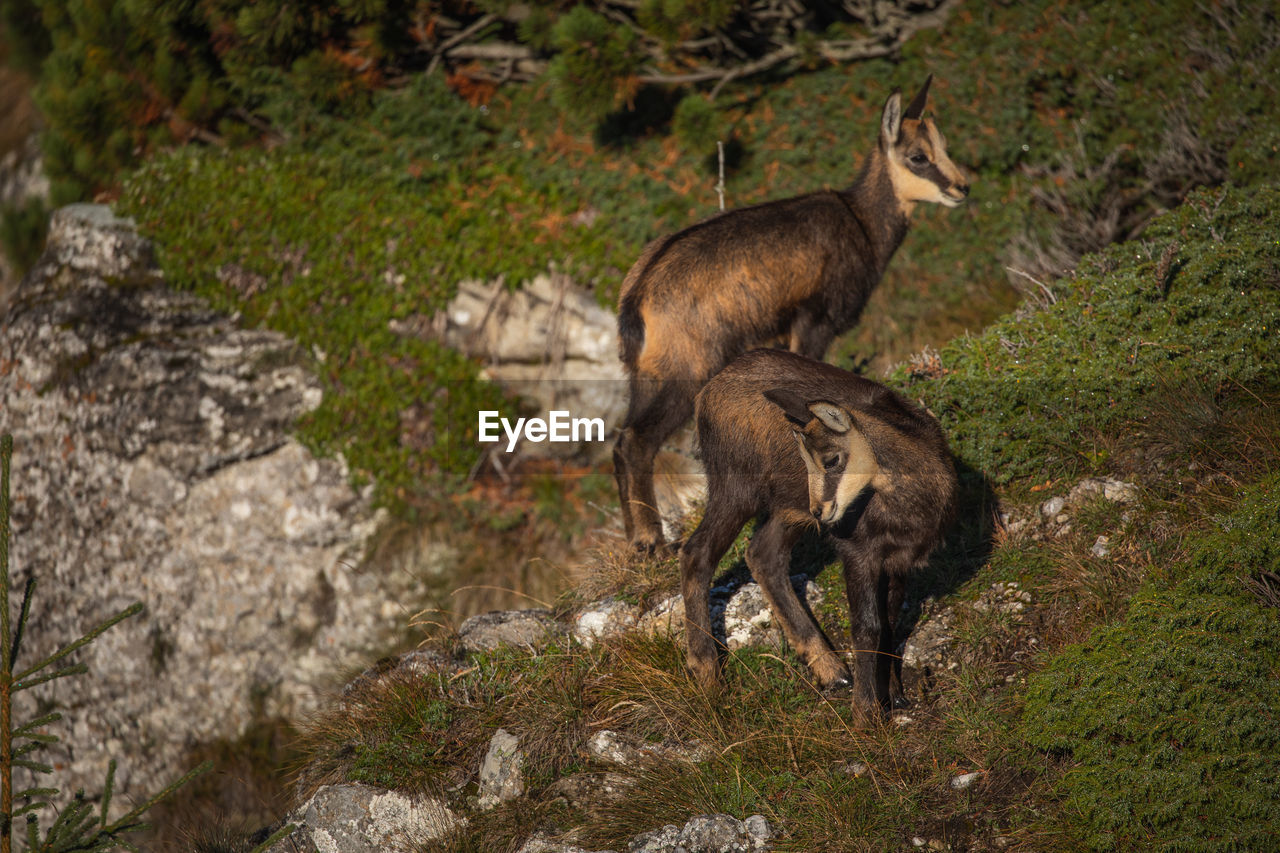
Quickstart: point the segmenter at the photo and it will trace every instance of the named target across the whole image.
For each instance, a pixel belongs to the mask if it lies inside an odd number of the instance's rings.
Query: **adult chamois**
[[[868,711],[888,708],[894,625],[902,603],[904,577],[928,558],[952,515],[957,487],[956,472],[939,424],[930,414],[885,386],[852,373],[787,351],[762,349],[748,352],[718,373],[697,395],[695,422],[707,479],[708,497],[704,518],[680,551],[689,669],[706,689],[716,689],[719,659],[710,621],[708,591],[717,564],[749,519],[759,519],[745,558],[790,644],[807,663],[820,685],[829,691],[852,687],[856,700]],[[789,569],[792,547],[804,529],[820,527],[842,561],[850,611],[855,665],[854,680],[792,588]]]
[[[649,244],[626,276],[620,291],[618,323],[621,357],[629,377],[629,404],[613,456],[627,538],[639,550],[652,550],[663,543],[661,521],[654,504],[653,460],[662,442],[691,417],[697,391],[730,360],[754,347],[784,343],[791,351],[821,360],[834,336],[852,327],[907,231],[912,210],[921,201],[957,206],[970,192],[966,178],[947,156],[944,137],[930,118],[923,118],[931,76],[904,112],[896,89],[884,104],[878,141],[851,187],[842,191],[826,190],[726,212]]]

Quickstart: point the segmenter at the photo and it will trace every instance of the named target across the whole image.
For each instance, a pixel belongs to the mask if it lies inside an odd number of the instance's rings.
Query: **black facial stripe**
[[[914,173],[923,178],[930,181],[941,188],[946,188],[951,184],[950,180],[946,178],[936,164],[929,162],[926,166],[922,167],[909,166]]]
[[[836,466],[835,469],[824,471],[823,493],[822,498],[824,502],[831,501],[835,499],[840,481],[844,472],[844,466]]]

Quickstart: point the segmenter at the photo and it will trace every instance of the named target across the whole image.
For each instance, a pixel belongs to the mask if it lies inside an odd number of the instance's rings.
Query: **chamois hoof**
[[[632,540],[630,544],[631,550],[634,555],[641,558],[652,558],[663,559],[674,555],[677,551],[677,547],[660,539],[653,540],[636,538]]]
[[[854,689],[854,683],[850,678],[842,676],[822,687],[822,695],[827,698],[840,698],[851,695]]]

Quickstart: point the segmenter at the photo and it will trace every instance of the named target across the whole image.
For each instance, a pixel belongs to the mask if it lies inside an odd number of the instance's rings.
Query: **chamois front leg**
[[[886,617],[887,631],[889,635],[888,646],[894,653],[890,659],[889,700],[890,708],[904,708],[909,706],[902,681],[902,659],[897,655],[898,637],[897,631],[902,612],[902,606],[905,596],[905,580],[901,573],[891,573],[888,578]]]
[[[778,516],[773,516],[755,534],[747,551],[746,560],[753,576],[759,584],[771,609],[778,619],[786,639],[810,668],[822,689],[830,691],[847,689],[851,684],[848,671],[798,597],[791,583],[789,573],[791,550],[800,532],[799,528],[787,524]]]

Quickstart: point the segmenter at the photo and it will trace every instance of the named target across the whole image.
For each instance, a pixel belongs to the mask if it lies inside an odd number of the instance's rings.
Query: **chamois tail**
[[[645,325],[639,309],[639,294],[634,290],[623,295],[620,301],[618,313],[619,351],[621,361],[630,369],[634,366],[644,345],[645,337]]]

